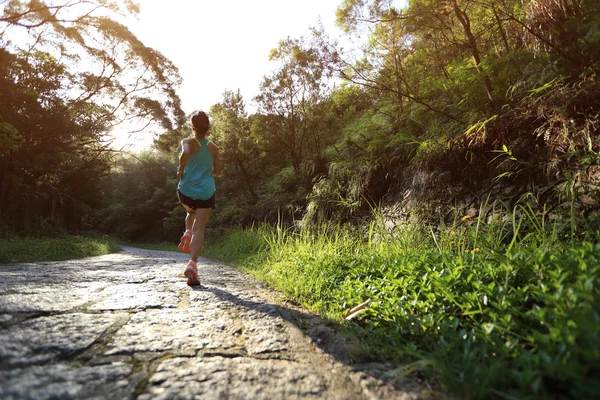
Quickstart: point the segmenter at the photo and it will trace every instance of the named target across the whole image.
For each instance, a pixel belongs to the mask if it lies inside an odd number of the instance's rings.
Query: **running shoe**
[[[187,285],[193,286],[200,285],[200,281],[198,278],[197,266],[195,262],[192,260],[190,260],[187,265],[184,274],[187,279]]]
[[[178,247],[179,250],[186,253],[190,253],[190,244],[192,236],[192,231],[190,230],[186,230],[180,240]]]

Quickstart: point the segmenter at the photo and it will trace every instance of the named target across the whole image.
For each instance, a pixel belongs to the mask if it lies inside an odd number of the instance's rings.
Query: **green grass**
[[[415,370],[440,380],[451,395],[463,399],[564,398],[589,399],[600,393],[600,279],[600,245],[596,244],[598,232],[578,230],[571,224],[547,223],[544,217],[524,208],[487,222],[458,218],[449,226],[444,226],[437,232],[418,222],[389,233],[378,218],[365,231],[326,226],[298,231],[279,227],[232,231],[217,243],[207,244],[204,255],[232,263],[277,288],[296,301],[330,319],[341,321],[348,310],[367,300],[371,301],[369,308],[353,321],[344,322],[346,329],[357,335],[367,353],[374,359],[395,361],[401,367],[389,373],[389,378]]]
[[[256,252],[265,244],[264,237],[258,230],[254,229],[243,230],[241,229],[234,229],[225,232],[221,231],[217,234],[208,236],[201,253],[201,256],[222,261],[236,266],[241,267],[247,264],[250,265],[258,264],[261,262],[253,258],[264,255]]]
[[[28,237],[0,238],[0,263],[50,261],[56,261],[96,256],[112,253],[120,251],[119,245],[113,240],[109,238],[105,238],[81,236],[62,236],[57,238],[45,237]]]

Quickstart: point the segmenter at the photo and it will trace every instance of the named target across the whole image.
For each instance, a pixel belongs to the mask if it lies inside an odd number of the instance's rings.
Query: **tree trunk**
[[[8,192],[7,187],[7,178],[6,180],[7,172],[7,167],[8,163],[5,160],[6,157],[2,157],[0,160],[0,213],[2,210],[6,211],[7,195]]]
[[[485,89],[489,99],[493,100],[493,87],[491,81],[485,72],[481,70],[480,66],[481,60],[481,55],[474,35],[471,29],[469,16],[459,7],[457,0],[453,0],[452,2],[455,13],[465,32],[472,55],[476,70],[483,77]]]
[[[23,216],[22,223],[22,228],[24,229],[28,229],[32,227],[33,223],[34,216],[34,212],[33,208],[34,206],[33,202],[31,202],[24,207],[23,206],[22,213],[23,211],[22,218]]]
[[[496,21],[497,21],[499,31],[503,40],[503,41],[507,55],[510,51],[510,47],[506,33],[503,26],[502,27],[502,22],[495,7],[492,7]]]

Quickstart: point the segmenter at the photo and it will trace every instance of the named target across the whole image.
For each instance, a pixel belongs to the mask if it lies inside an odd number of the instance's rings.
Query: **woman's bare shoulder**
[[[182,139],[182,145],[183,151],[192,154],[198,151],[199,147],[198,143],[197,142],[194,138],[186,138]]]
[[[209,147],[210,148],[211,148],[217,151],[220,149],[218,147],[214,142],[210,141],[208,145]]]

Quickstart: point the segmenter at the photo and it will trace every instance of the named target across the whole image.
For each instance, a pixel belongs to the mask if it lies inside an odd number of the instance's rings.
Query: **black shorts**
[[[208,200],[193,199],[183,194],[178,190],[177,194],[180,201],[183,204],[194,210],[199,209],[215,208],[215,195],[213,194],[211,198],[207,199]]]

